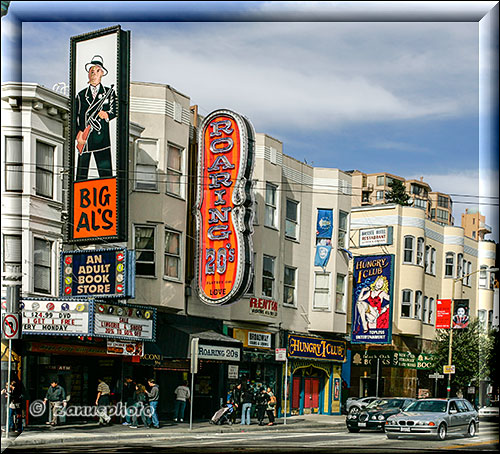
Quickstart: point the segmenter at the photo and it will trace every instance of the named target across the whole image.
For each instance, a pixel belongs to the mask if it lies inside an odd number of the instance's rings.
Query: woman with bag
[[[276,397],[272,391],[271,387],[267,387],[267,394],[269,397],[267,404],[266,410],[269,420],[268,426],[269,425],[274,425],[275,423],[275,412],[276,404],[277,400]]]

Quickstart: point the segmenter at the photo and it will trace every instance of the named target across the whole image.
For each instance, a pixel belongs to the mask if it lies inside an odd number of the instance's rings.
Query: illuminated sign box
[[[288,335],[288,358],[305,358],[317,360],[324,360],[345,362],[346,358],[346,342],[342,341],[330,340],[292,335]]]

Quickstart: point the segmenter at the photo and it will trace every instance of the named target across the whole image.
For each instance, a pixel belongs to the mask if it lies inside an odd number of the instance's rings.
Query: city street
[[[281,419],[276,427],[263,427],[253,424],[243,430],[239,424],[234,426],[213,426],[203,423],[194,424],[191,432],[188,425],[167,424],[157,431],[143,429],[133,430],[117,425],[110,428],[98,428],[94,426],[85,428],[76,427],[52,430],[30,430],[18,438],[5,452],[10,453],[30,452],[53,453],[87,452],[91,447],[101,453],[147,452],[153,449],[157,452],[283,452],[291,453],[302,452],[306,449],[318,452],[338,452],[342,453],[363,452],[433,452],[437,450],[468,451],[496,451],[498,444],[498,424],[491,422],[481,422],[479,435],[472,439],[460,436],[452,436],[443,442],[418,438],[408,438],[389,441],[383,433],[369,431],[352,434],[347,432],[342,416],[324,416],[313,415],[289,420],[286,427]]]

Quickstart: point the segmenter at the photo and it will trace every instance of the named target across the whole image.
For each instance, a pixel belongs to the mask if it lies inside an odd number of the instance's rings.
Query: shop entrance
[[[309,409],[314,408],[319,408],[319,393],[320,379],[318,378],[312,377],[310,378],[304,378],[304,407]]]

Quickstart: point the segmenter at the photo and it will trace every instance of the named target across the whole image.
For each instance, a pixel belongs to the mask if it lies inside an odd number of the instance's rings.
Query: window
[[[145,226],[135,226],[135,240],[136,262],[136,274],[139,276],[149,276],[153,277],[156,275],[155,262],[155,227]]]
[[[364,203],[368,203],[369,201],[369,193],[367,192],[363,192],[362,195],[362,202]]]
[[[43,239],[35,238],[34,241],[34,292],[49,294],[51,293],[51,262],[52,242]]]
[[[136,143],[136,158],[135,181],[135,189],[139,190],[154,191],[158,191],[158,140],[153,140],[139,139]]]
[[[336,306],[335,308],[336,312],[345,313],[346,311],[345,287],[346,276],[341,274],[337,274],[336,289]]]
[[[339,210],[339,215],[338,238],[338,247],[341,248],[345,248],[348,246],[346,241],[347,237],[348,229],[348,219],[349,213],[345,212]]]
[[[284,271],[284,296],[283,303],[288,306],[296,306],[296,268],[285,266]]]
[[[36,146],[36,194],[40,196],[51,198],[53,197],[53,180],[54,158],[54,147],[44,143],[37,141]]]
[[[437,205],[440,207],[445,208],[449,208],[449,199],[446,197],[442,196],[438,196],[438,200]],[[439,209],[438,211],[440,211]],[[439,215],[438,216],[439,218]]]
[[[487,266],[483,265],[481,267],[480,265],[479,280],[479,287],[482,288],[488,288],[488,277]]]
[[[463,412],[464,413],[469,412],[469,410],[465,404],[465,402],[461,400],[457,400],[456,402],[459,412]]]
[[[164,276],[175,279],[181,279],[181,234],[172,230],[165,229],[165,253]]]
[[[431,273],[432,275],[436,275],[436,252],[435,248],[432,248],[431,251]]]
[[[414,318],[417,319],[421,320],[422,314],[421,315],[422,307],[422,292],[420,291],[416,291],[415,294]]]
[[[276,212],[277,204],[276,197],[277,187],[269,183],[266,183],[266,190],[265,201],[266,205],[265,210],[265,226],[271,227],[273,228],[277,228]]]
[[[451,252],[447,252],[446,254],[445,267],[445,277],[454,277],[455,258],[455,254]]]
[[[458,255],[457,253],[457,278],[461,277],[464,275],[463,270],[463,254],[459,253]]]
[[[430,324],[434,325],[434,316],[435,306],[435,302],[434,298],[430,298],[429,301],[429,309],[427,321]]]
[[[430,267],[431,261],[430,257],[431,255],[431,248],[430,246],[426,246],[425,249],[425,271],[426,273],[430,273],[431,269],[431,265]]]
[[[436,214],[436,210],[435,208],[431,208],[431,212],[430,213],[431,219],[434,219]]]
[[[415,238],[412,236],[405,236],[404,239],[404,263],[413,263],[414,261],[414,243]]]
[[[377,186],[384,186],[385,182],[385,178],[384,175],[380,175],[382,176],[377,176]]]
[[[429,299],[426,295],[425,297],[424,295],[423,302],[422,320],[424,323],[428,323],[429,302]]]
[[[420,186],[415,184],[411,184],[410,189],[411,194],[418,195],[420,195],[422,191],[423,188]]]
[[[183,193],[182,190],[182,184],[181,180],[182,174],[182,168],[183,156],[182,149],[169,143],[168,147],[167,162],[167,180],[166,191],[168,194],[172,194],[181,197]]]
[[[417,240],[417,256],[416,254],[417,260],[417,265],[422,266],[423,266],[424,254],[424,238],[419,237]]]
[[[299,203],[293,200],[287,199],[286,202],[286,217],[285,232],[285,236],[289,238],[296,239],[298,238],[298,209]]]
[[[262,293],[263,295],[271,298],[274,297],[274,283],[275,279],[274,272],[274,265],[275,259],[274,257],[263,255],[263,263],[262,286]]]
[[[471,275],[472,263],[470,262],[466,262],[466,272],[465,274],[469,276],[465,277],[464,284],[468,286],[471,286]]]
[[[22,137],[5,137],[5,144],[6,153],[5,158],[5,191],[17,191],[22,192],[23,188],[23,183],[22,179],[23,173],[23,141]]]
[[[449,217],[449,213],[446,211],[438,208],[437,211],[437,219],[446,222],[448,222]]]
[[[315,283],[313,305],[313,309],[317,309],[330,310],[330,273],[326,273],[316,272],[315,275]]]
[[[21,273],[22,269],[22,239],[21,235],[3,235],[3,271],[7,273]]]
[[[411,317],[412,309],[412,290],[407,289],[404,289],[402,292],[401,318],[402,317],[406,317],[407,318]]]
[[[376,200],[384,200],[384,196],[385,192],[383,191],[377,191],[376,194]]]
[[[413,206],[416,207],[420,208],[427,209],[427,201],[422,199],[416,198],[414,198],[414,201]]]
[[[482,330],[485,331],[486,331],[487,327],[487,311],[485,310],[479,310],[478,313],[479,324]]]

